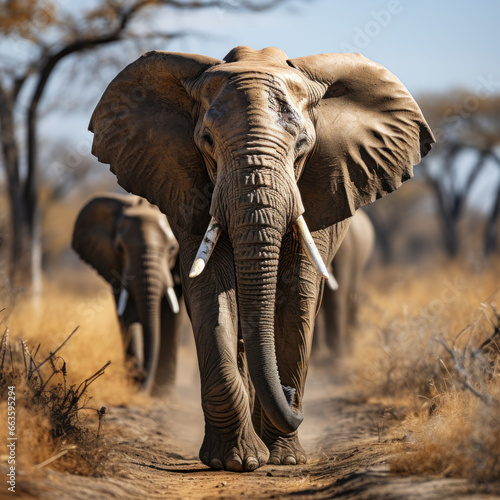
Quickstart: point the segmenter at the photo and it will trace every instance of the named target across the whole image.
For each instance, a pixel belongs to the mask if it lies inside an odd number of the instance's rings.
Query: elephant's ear
[[[125,202],[125,196],[116,196],[99,196],[92,199],[83,207],[78,216],[74,226],[72,242],[72,247],[82,259],[93,267],[109,282],[120,280],[123,265],[114,245],[116,222],[124,208],[132,205],[136,197],[130,197],[130,202]]]
[[[358,54],[324,54],[294,59],[287,62],[308,78],[321,97],[315,106],[317,142],[315,148],[304,169],[299,185],[305,210],[304,216],[310,229],[316,230],[329,226],[353,215],[357,209],[395,190],[406,180],[413,176],[412,168],[430,151],[434,138],[418,106],[408,91],[396,77],[383,67]]]
[[[110,164],[110,169],[117,176],[118,182],[124,189],[144,197],[157,206],[169,217],[170,222],[195,234],[204,234],[210,218],[208,210],[213,186],[204,168],[202,158],[195,145],[193,137],[197,104],[186,90],[209,68],[222,61],[202,56],[154,51],[147,53],[124,69],[109,85],[93,113],[88,129],[94,133],[92,152],[101,162]]]

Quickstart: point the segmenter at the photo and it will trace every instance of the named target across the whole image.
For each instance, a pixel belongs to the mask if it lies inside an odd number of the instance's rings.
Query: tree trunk
[[[498,231],[497,224],[500,213],[500,183],[497,189],[494,205],[490,214],[487,219],[485,231],[484,250],[485,255],[487,256],[494,252],[497,248],[497,233]]]
[[[32,266],[31,252],[30,251],[33,231],[33,227],[29,220],[25,202],[25,195],[22,188],[19,173],[19,148],[16,140],[13,103],[3,88],[0,87],[0,124],[2,136],[2,151],[7,177],[10,209],[11,233],[9,277],[11,282],[11,286],[15,289],[25,285],[30,278]]]

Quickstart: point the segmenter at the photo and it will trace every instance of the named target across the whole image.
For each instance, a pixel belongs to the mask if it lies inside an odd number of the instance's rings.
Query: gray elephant
[[[333,286],[328,282],[324,289],[322,303],[316,319],[314,335],[313,352],[317,356],[321,353],[329,359],[331,355],[340,356],[350,351],[352,338],[349,334],[349,330],[357,325],[361,285],[363,274],[374,248],[375,236],[374,228],[369,218],[363,211],[359,210],[353,216],[348,230],[329,268],[330,276],[335,278],[336,282]],[[325,352],[325,344],[329,353]]]
[[[313,328],[327,270],[355,210],[392,191],[412,176],[412,167],[429,151],[434,139],[417,104],[399,80],[381,66],[357,54],[330,54],[290,59],[278,48],[258,50],[237,46],[222,60],[198,55],[151,51],[128,66],[111,82],[94,111],[88,128],[94,133],[93,152],[101,162],[109,164],[120,185],[158,205],[166,215],[179,242],[180,270],[185,297],[193,328],[198,356],[206,434],[199,454],[202,462],[216,469],[250,471],[266,463],[293,464],[305,462],[305,454],[299,442],[297,429],[303,419],[302,402],[311,349]],[[251,399],[238,368],[238,335],[243,339],[247,368],[256,393],[252,416]]]
[[[138,196],[111,194],[103,194],[92,199],[82,208],[76,220],[73,233],[72,246],[82,259],[96,269],[102,277],[112,285],[123,339],[126,358],[134,364],[138,382],[144,391],[160,393],[171,388],[175,379],[178,340],[182,320],[179,314],[182,292],[177,265],[179,247],[165,216],[157,208]]]

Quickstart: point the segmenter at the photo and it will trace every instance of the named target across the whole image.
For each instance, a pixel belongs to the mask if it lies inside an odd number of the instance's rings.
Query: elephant
[[[373,252],[375,240],[375,231],[371,221],[364,211],[359,210],[353,216],[347,233],[332,261],[329,268],[330,276],[335,277],[336,282],[333,286],[328,282],[324,289],[322,303],[315,323],[313,347],[313,353],[318,354],[321,350],[324,359],[325,347],[328,349],[327,358],[332,354],[337,357],[350,352],[351,340],[349,329],[357,326],[361,284],[364,271]]]
[[[174,384],[177,358],[177,349],[182,322],[180,307],[182,303],[182,290],[177,262],[179,246],[166,218],[159,209],[138,196],[105,193],[94,197],[81,209],[74,226],[72,242],[73,249],[86,262],[95,268],[102,277],[112,285],[122,337],[126,360],[132,363],[138,384],[144,392],[161,394],[170,390]]]
[[[193,329],[199,365],[205,433],[199,456],[202,462],[213,469],[251,471],[266,464],[304,464],[307,458],[298,438],[298,428],[303,419],[303,396],[311,349],[314,321],[320,302],[327,269],[356,209],[394,190],[412,176],[413,168],[430,149],[434,138],[416,102],[399,80],[386,69],[358,54],[325,54],[289,59],[282,50],[270,47],[258,51],[242,45],[231,50],[222,60],[195,54],[149,51],[120,72],[108,86],[90,118],[89,129],[93,134],[92,153],[116,175],[118,183],[126,190],[144,197],[166,214],[179,244],[180,271],[185,298]],[[246,365],[255,393],[254,400],[248,390],[238,366]],[[241,337],[247,363],[237,363]]]

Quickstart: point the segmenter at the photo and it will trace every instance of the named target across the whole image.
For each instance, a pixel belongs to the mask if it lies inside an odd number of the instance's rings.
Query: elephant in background
[[[326,345],[331,354],[337,357],[349,353],[352,339],[349,330],[357,325],[361,283],[365,269],[372,254],[375,242],[375,234],[373,225],[368,216],[360,209],[353,216],[348,230],[329,268],[330,273],[337,281],[336,287],[325,285],[322,303],[315,324],[313,351],[314,355],[325,354],[323,347]]]
[[[82,259],[96,269],[101,276],[112,285],[121,330],[126,359],[134,364],[138,382],[144,391],[160,393],[171,388],[174,384],[179,336],[183,316],[179,314],[182,301],[182,291],[177,261],[179,246],[165,217],[157,208],[138,196],[111,194],[103,194],[92,199],[82,208],[76,220],[73,233],[72,246]]]
[[[412,176],[412,168],[430,149],[434,139],[417,104],[399,80],[386,69],[358,54],[328,54],[290,59],[279,48],[254,49],[238,46],[220,60],[200,55],[151,51],[129,65],[110,83],[92,115],[89,128],[94,134],[92,151],[100,162],[108,164],[123,188],[148,199],[166,214],[178,242],[182,284],[196,342],[200,373],[202,406],[205,420],[205,436],[200,452],[201,461],[212,468],[239,471],[252,471],[265,463],[282,464],[304,463],[306,459],[298,438],[298,428],[303,419],[302,402],[312,343],[313,326],[329,264],[345,234],[351,217],[357,209],[391,192]],[[246,366],[256,394],[254,406],[237,366]],[[242,337],[246,363],[238,363],[238,337]]]

